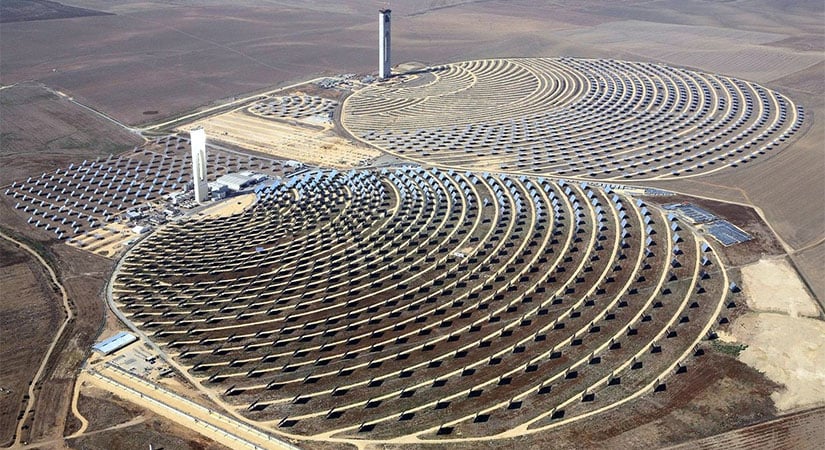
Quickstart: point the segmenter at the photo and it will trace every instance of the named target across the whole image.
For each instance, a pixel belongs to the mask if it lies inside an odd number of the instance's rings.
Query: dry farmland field
[[[677,449],[708,448],[751,449],[798,448],[814,448],[810,446],[812,439],[822,434],[821,425],[825,417],[825,411],[822,407],[796,413],[778,419],[732,431],[715,436],[691,442],[675,447]]]
[[[60,310],[59,296],[52,290],[48,276],[32,256],[20,249],[13,243],[4,239],[0,243],[2,254],[2,285],[7,288],[13,288],[16,295],[3,295],[4,312],[2,318],[3,341],[8,344],[2,347],[3,368],[0,383],[4,390],[0,397],[2,408],[0,412],[2,439],[4,446],[13,442],[13,434],[21,407],[28,398],[27,389],[40,363],[41,356],[45,351],[54,335],[54,331],[62,320],[64,312]],[[11,340],[26,343],[20,346],[10,345]],[[18,328],[17,323],[26,323],[31,325]]]
[[[45,20],[62,19],[77,17],[82,17],[108,14],[103,12],[74,7],[47,0],[24,1],[22,0],[9,0],[4,3],[0,19],[0,23],[4,23]]]
[[[393,3],[393,78],[373,81],[376,67],[376,10],[386,2],[369,0],[139,2],[134,0],[0,2],[0,230],[11,239],[0,239],[0,361],[0,445],[16,448],[348,448],[637,448],[642,447],[821,448],[825,347],[825,309],[825,7],[820,0],[690,1],[413,0]],[[204,125],[208,141],[207,181],[247,169],[268,177],[241,197],[205,207],[191,202],[182,188],[191,181],[189,129]],[[756,298],[744,280],[781,259],[790,297]],[[125,329],[139,338],[127,351],[92,356],[91,344]],[[714,214],[714,222],[695,222],[674,205]],[[744,235],[750,239],[729,245],[724,239]]]
[[[142,138],[83,108],[70,102],[68,98],[57,94],[45,87],[34,83],[23,83],[0,90],[0,106],[4,117],[0,125],[0,185],[6,186],[11,182],[44,172],[69,163],[125,151],[142,142]]]
[[[78,410],[88,421],[88,436],[83,436],[67,441],[68,445],[73,448],[102,449],[122,448],[127,449],[143,449],[150,443],[156,448],[185,448],[209,450],[222,450],[226,448],[176,424],[170,422],[162,417],[148,412],[115,396],[109,392],[88,386],[78,398]]]

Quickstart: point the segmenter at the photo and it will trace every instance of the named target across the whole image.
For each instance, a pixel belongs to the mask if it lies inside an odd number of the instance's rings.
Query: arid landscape
[[[6,185],[14,181],[55,169],[55,165],[67,165],[78,160],[120,153],[144,142],[139,136],[71,102],[69,97],[37,83],[22,83],[0,89],[0,103],[3,109],[2,140],[3,146],[0,159],[3,169],[0,173],[0,183]]]
[[[398,78],[377,82],[377,10],[388,2],[371,0],[319,1],[16,1],[0,2],[0,243],[0,446],[14,448],[447,448],[823,448],[825,388],[825,4],[816,0],[747,1],[415,0],[392,3],[392,60]],[[407,154],[390,149],[379,134],[408,122],[404,135],[483,123],[532,127],[530,101],[555,113],[554,95],[579,127],[608,109],[580,116],[577,109],[605,107],[622,92],[633,107],[624,123],[661,108],[657,94],[678,104],[660,119],[700,139],[727,110],[755,103],[765,120],[743,114],[737,139],[763,130],[769,138],[746,141],[753,159],[682,176],[598,176],[538,162],[547,155],[524,143],[535,159],[518,170],[501,163],[513,149],[497,148],[492,137],[458,156],[421,149]],[[205,126],[209,144],[210,184],[229,172],[246,170],[269,177],[254,190],[204,208],[164,198],[191,180],[188,129]],[[749,241],[724,246],[705,224],[669,216],[673,203],[696,205],[749,235]],[[138,337],[123,357],[94,354],[91,345],[124,330]],[[532,86],[500,62],[539,57],[520,63],[548,93]],[[458,85],[457,101],[426,103]],[[699,93],[711,110],[687,117]],[[570,132],[575,161],[591,161]],[[319,106],[298,112],[278,106],[295,101]],[[783,97],[797,118],[771,128],[785,114]],[[488,76],[485,89],[463,91]],[[592,58],[592,73],[576,65]]]
[[[2,358],[4,362],[1,383],[3,387],[1,418],[2,417],[3,442],[8,442],[12,437],[20,411],[20,407],[28,398],[27,388],[53,336],[54,330],[59,326],[63,313],[59,308],[59,297],[51,288],[50,280],[40,267],[30,260],[30,256],[18,248],[13,243],[4,240],[2,248],[3,278],[2,282],[4,286],[16,286],[19,294],[4,300],[3,328],[3,342],[9,342],[12,336],[5,331],[17,328],[14,324],[24,322],[32,325],[18,331],[15,338],[27,343],[23,348],[7,345],[3,347]]]

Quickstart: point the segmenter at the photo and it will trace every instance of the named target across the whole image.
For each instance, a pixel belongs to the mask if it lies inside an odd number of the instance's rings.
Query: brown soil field
[[[825,62],[821,62],[806,69],[776,80],[773,80],[772,84],[783,88],[797,91],[801,97],[807,97],[813,94],[825,91],[825,80],[822,76],[825,71]],[[813,95],[810,100],[816,101],[820,100]]]
[[[767,395],[777,387],[755,370],[709,347],[705,354],[688,361],[688,373],[672,376],[667,382],[667,391],[645,395],[618,409],[593,416],[571,425],[562,426],[550,432],[532,434],[513,439],[451,443],[449,449],[485,449],[508,448],[542,449],[615,448],[659,448],[705,437],[771,419],[776,414]],[[372,448],[395,448],[406,449],[421,448],[414,445],[386,445]],[[314,443],[306,442],[305,448],[315,448]]]
[[[154,449],[222,450],[229,449],[224,446],[161,418],[152,418],[137,424],[121,428],[114,428],[68,440],[67,443],[73,448],[79,448],[91,450],[107,450],[112,449],[133,450],[145,450],[151,442]]]
[[[792,255],[791,258],[799,270],[805,275],[805,280],[809,288],[820,300],[821,305],[825,300],[825,264],[822,263],[825,261],[825,242],[820,242],[819,244]]]
[[[87,384],[83,388],[78,399],[78,410],[89,422],[86,432],[91,432],[105,429],[120,424],[125,423],[141,415],[145,412],[134,405],[126,403],[115,397],[109,392]]]
[[[770,421],[735,430],[718,435],[682,444],[674,448],[680,450],[722,448],[733,450],[737,449],[764,450],[780,448],[808,449],[813,450],[825,446],[825,432],[822,428],[822,424],[825,420],[825,406],[810,410],[786,415]]]
[[[60,296],[52,290],[48,274],[31,255],[5,239],[0,239],[0,281],[3,312],[0,316],[0,342],[4,343],[0,348],[0,386],[3,390],[0,394],[0,445],[7,445],[11,443],[16,430],[18,418],[28,399],[27,389],[41,362],[43,354],[48,347],[64,315],[60,302]],[[12,345],[13,341],[21,344]]]
[[[91,344],[95,341],[103,323],[105,308],[102,298],[102,289],[111,269],[111,261],[64,245],[59,244],[52,247],[61,274],[61,278],[70,298],[70,304],[74,309],[77,318],[66,330],[63,337],[57,346],[54,360],[50,362],[43,384],[59,386],[59,391],[49,398],[38,399],[35,405],[36,414],[33,420],[48,425],[40,429],[43,437],[61,436],[65,419],[69,411],[69,402],[77,372],[83,361],[91,352]]]
[[[102,290],[112,268],[112,261],[50,240],[38,231],[29,228],[11,208],[4,197],[0,202],[0,226],[5,230],[14,230],[10,235],[26,243],[44,257],[55,270],[69,297],[69,304],[75,316],[73,321],[69,322],[56,346],[39,382],[35,387],[35,400],[32,413],[25,418],[26,423],[22,439],[30,442],[34,439],[48,440],[62,436],[66,422],[75,378],[82,362],[91,352],[90,347],[100,332],[104,321],[105,308],[102,297]],[[25,299],[26,287],[3,282],[3,297]],[[32,317],[23,322],[30,328],[40,330],[57,329],[51,322],[45,323]],[[30,361],[35,367],[26,369],[34,373],[41,361]],[[35,350],[42,358],[42,349],[37,346]],[[60,307],[59,298],[53,303],[55,307]],[[57,318],[62,321],[62,315]]]
[[[0,124],[0,185],[6,185],[12,181],[19,181],[68,164],[124,151],[144,142],[142,138],[123,129],[41,86],[31,83],[26,83],[0,90],[0,114],[3,118]]]

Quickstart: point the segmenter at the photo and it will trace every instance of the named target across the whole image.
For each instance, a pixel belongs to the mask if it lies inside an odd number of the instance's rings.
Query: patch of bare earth
[[[825,323],[819,320],[804,318],[795,318],[780,314],[766,313],[749,313],[737,319],[734,323],[731,332],[736,341],[747,344],[740,356],[740,360],[762,372],[770,379],[783,385],[782,389],[770,395],[778,410],[786,411],[825,403],[825,357]]]
[[[825,305],[825,241],[792,255],[793,260],[805,277],[807,284],[819,301],[820,305]]]
[[[94,433],[67,440],[67,444],[72,448],[95,450],[108,450],[112,449],[133,450],[144,450],[151,446],[156,449],[220,450],[228,450],[226,447],[183,427],[149,413],[146,420],[123,428],[117,427],[110,428]]]
[[[78,17],[101,15],[106,15],[109,13],[65,5],[54,1],[44,0],[4,0],[0,5],[0,23],[22,22],[44,20],[62,19]]]
[[[822,426],[825,421],[825,406],[791,414],[773,420],[699,440],[693,441],[677,446],[673,450],[713,449],[746,450],[801,449],[808,450],[820,449],[825,447],[825,430]]]
[[[818,317],[820,312],[816,304],[801,282],[794,269],[783,259],[761,259],[759,262],[746,266],[741,269],[744,288],[749,306],[753,310],[765,312],[778,312],[794,317]]]
[[[761,259],[758,263],[746,266],[741,269],[743,285],[748,304],[755,311],[736,317],[726,333],[721,333],[723,340],[742,344],[742,350],[738,357],[741,361],[758,370],[783,387],[770,395],[778,410],[786,411],[825,403],[825,338],[825,321],[801,316],[820,317],[819,308],[805,289],[794,269],[783,258]]]
[[[78,410],[89,422],[87,432],[105,429],[120,424],[125,423],[145,413],[142,409],[132,404],[122,401],[109,392],[87,384],[83,388],[78,400]]]
[[[27,226],[21,216],[15,212],[4,195],[0,200],[0,226],[16,239],[23,241],[40,253],[53,268],[68,294],[69,305],[75,316],[67,325],[58,341],[35,389],[35,400],[32,413],[27,417],[21,440],[29,442],[47,441],[61,437],[67,426],[71,429],[76,424],[67,420],[74,383],[81,364],[91,352],[91,346],[100,332],[103,324],[105,307],[102,297],[103,288],[113,266],[112,261],[71,247],[50,239],[45,233]],[[58,327],[49,325],[39,333],[48,339],[48,330]],[[41,327],[37,321],[30,320],[24,324],[30,327]],[[58,299],[53,303],[62,307]]]
[[[29,398],[27,390],[59,325],[64,318],[60,295],[54,292],[48,274],[35,258],[14,244],[0,237],[0,301],[3,309],[0,317],[0,386],[0,445],[6,445],[12,442],[21,412]]]

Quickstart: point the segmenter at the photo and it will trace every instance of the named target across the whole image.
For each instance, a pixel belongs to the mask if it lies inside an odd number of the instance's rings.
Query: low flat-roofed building
[[[135,220],[139,219],[143,217],[143,213],[141,211],[137,210],[129,210],[126,212],[126,216],[131,220]]]
[[[211,198],[217,200],[223,199],[227,197],[229,193],[229,189],[226,184],[218,183],[220,182],[209,182],[209,189]]]
[[[243,171],[241,172],[224,174],[216,180],[214,184],[226,186],[230,191],[240,191],[250,187],[258,183],[266,178],[267,176],[250,171]]]
[[[138,225],[132,228],[132,232],[136,233],[137,234],[143,234],[148,232],[151,231],[151,227],[143,225]]]
[[[98,343],[93,346],[93,350],[105,356],[123,348],[137,340],[137,337],[127,332],[120,332],[115,335]]]

